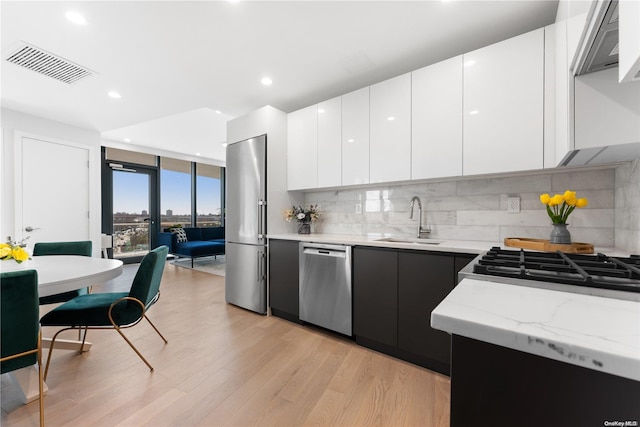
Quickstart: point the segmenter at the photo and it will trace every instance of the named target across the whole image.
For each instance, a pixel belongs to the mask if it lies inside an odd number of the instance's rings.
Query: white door
[[[29,237],[27,249],[31,254],[35,242],[90,240],[89,213],[89,149],[69,144],[23,137],[17,145],[16,180],[16,236],[18,240]]]

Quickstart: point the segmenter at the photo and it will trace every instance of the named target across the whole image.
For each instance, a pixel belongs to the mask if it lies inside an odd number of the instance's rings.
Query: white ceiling
[[[553,23],[559,2],[541,0],[523,1],[243,1],[236,3],[225,1],[1,1],[0,5],[2,62],[1,69],[1,97],[2,107],[101,132],[103,138],[120,142],[125,138],[131,138],[131,144],[201,156],[210,159],[225,159],[221,143],[226,139],[226,121],[266,105],[289,112],[439,61]],[[99,73],[94,76],[69,85],[4,61],[21,40]],[[88,24],[80,27],[68,21],[64,14],[70,10],[81,12]],[[259,82],[265,74],[273,78],[273,85],[266,87]],[[109,90],[117,90],[123,98],[114,100],[106,95]]]

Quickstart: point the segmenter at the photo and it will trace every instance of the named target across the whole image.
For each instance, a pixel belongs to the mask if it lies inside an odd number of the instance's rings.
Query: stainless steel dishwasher
[[[300,261],[299,272],[299,316],[300,320],[316,325],[350,336],[352,335],[352,291],[351,268],[351,246],[299,242]]]

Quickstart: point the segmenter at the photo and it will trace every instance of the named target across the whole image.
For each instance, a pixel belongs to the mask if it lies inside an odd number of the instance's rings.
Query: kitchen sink
[[[439,240],[420,238],[401,238],[389,237],[387,238],[376,239],[376,241],[383,242],[405,243],[412,244],[438,245],[443,242]]]

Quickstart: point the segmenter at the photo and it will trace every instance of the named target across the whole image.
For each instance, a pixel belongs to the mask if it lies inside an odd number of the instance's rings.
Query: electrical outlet
[[[520,211],[520,197],[518,196],[509,196],[507,200],[507,212],[510,213],[519,213]]]
[[[355,208],[355,213],[358,214],[362,214],[362,203],[358,202],[360,203],[356,203]]]

